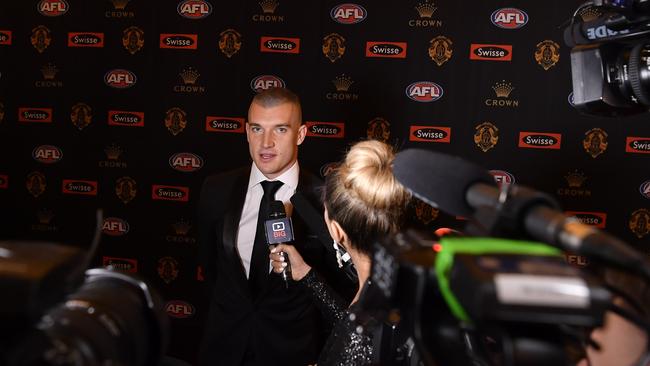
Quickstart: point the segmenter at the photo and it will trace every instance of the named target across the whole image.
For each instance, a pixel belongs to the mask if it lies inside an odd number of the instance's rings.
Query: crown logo
[[[111,0],[115,9],[118,10],[124,10],[127,5],[130,1],[131,0]]]
[[[187,235],[191,227],[190,223],[186,220],[185,219],[181,219],[172,225],[175,233],[177,234],[175,235],[180,235],[184,236]]]
[[[259,3],[264,13],[274,13],[279,4],[280,3],[276,0],[263,0],[259,2]]]
[[[113,144],[108,145],[104,150],[109,160],[118,160],[123,151],[121,147],[113,143]]]
[[[350,77],[347,76],[346,77],[344,73],[343,75],[337,77],[332,81],[337,91],[346,92],[348,91],[350,87],[354,82]]]
[[[435,7],[433,3],[430,3],[427,1],[423,3],[419,3],[415,8],[419,14],[420,18],[431,18],[433,14],[437,9],[437,7]]]
[[[573,172],[568,173],[565,177],[569,186],[570,187],[574,188],[578,188],[582,186],[582,184],[586,181],[587,177],[584,176],[584,174],[576,170]]]
[[[53,63],[48,63],[48,64],[42,67],[41,71],[45,80],[54,80],[55,77],[58,72],[58,70],[55,65],[51,64]]]
[[[37,212],[37,218],[39,223],[43,225],[49,225],[52,220],[54,216],[53,212],[51,210],[43,208],[44,209],[39,209]]]
[[[502,82],[497,82],[492,88],[496,94],[497,97],[501,98],[505,98],[509,97],[510,93],[515,89],[511,84],[510,82],[506,83],[505,80],[500,81]]]
[[[188,84],[193,85],[195,84],[200,75],[200,73],[199,73],[191,67],[187,67],[189,68],[183,70],[179,75],[183,80],[184,84]]]

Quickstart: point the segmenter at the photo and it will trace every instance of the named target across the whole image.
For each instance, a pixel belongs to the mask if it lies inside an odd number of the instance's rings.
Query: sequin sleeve
[[[309,290],[314,300],[315,304],[321,312],[325,320],[330,324],[334,324],[346,316],[346,311],[347,305],[341,296],[338,295],[318,274],[315,270],[311,269],[299,282]]]

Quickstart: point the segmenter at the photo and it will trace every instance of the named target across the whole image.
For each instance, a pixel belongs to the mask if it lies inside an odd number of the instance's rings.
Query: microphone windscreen
[[[474,209],[467,203],[466,192],[474,183],[483,183],[496,186],[494,178],[485,170],[479,166],[458,157],[422,149],[407,149],[396,154],[393,169],[394,174],[398,181],[408,189],[415,196],[423,201],[448,213],[459,216],[470,216]]]

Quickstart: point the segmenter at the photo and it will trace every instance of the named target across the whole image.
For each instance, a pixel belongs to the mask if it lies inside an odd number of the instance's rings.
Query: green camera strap
[[[541,243],[525,241],[518,241],[499,238],[463,237],[452,237],[448,238],[443,238],[440,242],[441,248],[437,254],[435,262],[435,270],[439,288],[444,299],[453,315],[459,320],[471,324],[471,320],[462,306],[452,291],[450,285],[449,276],[454,263],[454,258],[456,254],[482,255],[491,254],[527,255],[536,256],[559,256],[562,252],[557,249]]]

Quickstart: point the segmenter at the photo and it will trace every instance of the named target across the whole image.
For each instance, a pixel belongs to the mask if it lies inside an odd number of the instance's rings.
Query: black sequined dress
[[[299,282],[310,290],[317,306],[322,313],[325,320],[334,325],[331,333],[319,356],[318,366],[354,366],[371,365],[373,360],[373,341],[371,332],[365,332],[354,322],[356,303],[348,308],[344,300],[322,280],[313,269],[308,274]]]

